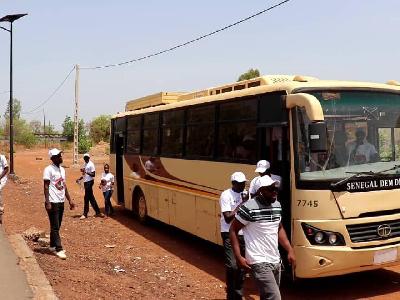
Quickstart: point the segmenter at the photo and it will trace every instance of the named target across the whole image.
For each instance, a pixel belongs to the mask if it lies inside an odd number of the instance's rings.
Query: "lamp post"
[[[9,130],[9,136],[10,158],[10,173],[9,171],[10,176],[15,176],[14,169],[14,155],[13,148],[14,139],[13,104],[13,55],[12,57],[13,50],[13,22],[27,15],[28,14],[15,14],[13,15],[7,15],[1,18],[0,17],[0,22],[10,22],[10,29],[5,28],[0,26],[0,28],[10,33],[10,89],[9,94],[10,92],[9,105],[9,116],[10,120],[9,121],[10,125]]]

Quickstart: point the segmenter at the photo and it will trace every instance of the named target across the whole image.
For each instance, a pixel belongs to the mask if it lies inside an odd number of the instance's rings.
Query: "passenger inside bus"
[[[358,128],[355,134],[356,138],[355,141],[350,142],[347,146],[349,155],[349,164],[359,164],[375,162],[379,161],[379,156],[374,145],[373,145],[366,140],[366,134],[363,128]]]
[[[337,131],[336,133],[335,131],[334,141],[334,145],[332,161],[333,168],[336,168],[346,166],[348,162],[348,151],[346,146],[347,138],[347,133],[344,131]]]

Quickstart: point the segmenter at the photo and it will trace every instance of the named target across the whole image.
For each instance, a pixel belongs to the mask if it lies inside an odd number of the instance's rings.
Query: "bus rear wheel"
[[[145,197],[143,193],[141,191],[139,194],[138,192],[137,205],[137,210],[138,218],[141,223],[145,223],[146,222],[148,217],[147,214],[147,206]]]

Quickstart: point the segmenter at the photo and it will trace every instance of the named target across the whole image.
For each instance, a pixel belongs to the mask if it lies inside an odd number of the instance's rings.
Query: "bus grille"
[[[370,223],[350,225],[346,225],[350,238],[353,243],[372,241],[381,240],[387,240],[385,239],[400,237],[400,220],[393,220],[391,221],[387,221]]]

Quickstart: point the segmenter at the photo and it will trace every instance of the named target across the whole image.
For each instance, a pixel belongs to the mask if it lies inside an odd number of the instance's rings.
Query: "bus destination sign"
[[[348,182],[346,184],[346,190],[349,192],[363,192],[377,190],[393,189],[400,188],[400,178],[387,178],[385,179],[378,179],[364,180],[360,180]]]

